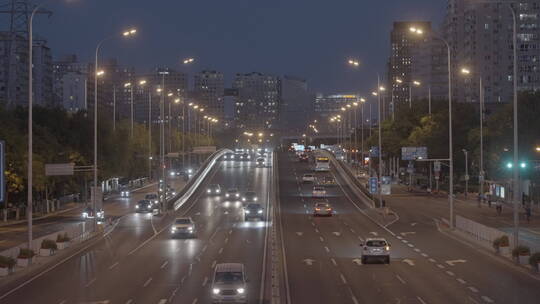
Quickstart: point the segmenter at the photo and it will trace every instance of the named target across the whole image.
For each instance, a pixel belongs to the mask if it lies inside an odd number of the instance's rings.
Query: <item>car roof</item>
[[[238,192],[238,189],[236,188],[232,188],[228,189],[228,192],[234,192],[232,191]]]
[[[245,194],[247,195],[250,194],[248,195],[256,194],[256,192],[254,191],[246,191]]]
[[[139,200],[138,203],[150,203],[150,201],[146,199],[141,199],[143,200]]]
[[[330,204],[326,202],[316,202],[315,204],[316,206],[325,205],[325,206]]]
[[[243,272],[244,268],[244,265],[240,263],[222,263],[216,265],[216,272]]]
[[[366,238],[365,240],[366,242],[371,241],[386,241],[386,239],[384,238]]]
[[[250,203],[245,207],[250,208],[256,208],[254,207],[262,208],[262,206],[258,203]]]

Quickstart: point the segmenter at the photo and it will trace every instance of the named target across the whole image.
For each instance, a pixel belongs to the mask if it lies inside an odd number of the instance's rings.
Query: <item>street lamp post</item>
[[[98,82],[99,52],[104,42],[111,39],[117,37],[114,35],[106,38],[100,41],[97,45],[95,50],[94,81],[94,159],[93,172],[94,184],[92,202],[93,208],[96,213],[97,201],[98,177],[98,137]],[[136,29],[131,29],[126,31],[121,34],[125,37],[130,37],[136,34]]]
[[[134,97],[133,90],[133,84],[130,82],[124,84],[124,88],[129,88],[130,90],[130,135],[133,140],[134,133],[134,129],[133,131],[134,125],[134,115],[133,110],[134,112],[133,97]]]
[[[467,198],[468,194],[468,183],[469,179],[468,168],[468,151],[465,149],[462,150],[465,156],[465,198]]]
[[[434,36],[434,38],[441,40],[445,45],[447,49],[447,59],[448,81],[448,101],[449,123],[449,185],[449,198],[450,218],[449,220],[451,230],[454,228],[454,204],[453,173],[453,150],[452,117],[452,80],[451,57],[451,49],[449,43],[443,38],[438,36]],[[417,35],[422,35],[425,33],[422,29],[414,27],[410,27],[410,32]]]
[[[382,197],[382,143],[382,139],[381,116],[381,112],[382,108],[381,101],[381,92],[380,92],[376,95],[378,95],[378,141],[379,149],[378,148],[379,163],[379,207],[383,207],[382,202],[383,202]],[[377,86],[379,91],[384,91],[380,84],[380,75],[377,75]]]

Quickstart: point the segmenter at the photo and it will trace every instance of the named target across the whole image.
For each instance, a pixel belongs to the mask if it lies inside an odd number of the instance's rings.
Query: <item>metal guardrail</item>
[[[228,149],[222,149],[215,152],[202,164],[201,168],[176,196],[172,198],[167,201],[168,209],[172,209],[177,210],[189,199],[201,184],[213,168],[219,158],[228,153],[233,153],[233,151]]]

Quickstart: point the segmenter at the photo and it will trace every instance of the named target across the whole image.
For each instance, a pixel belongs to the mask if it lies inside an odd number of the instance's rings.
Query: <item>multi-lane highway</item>
[[[245,264],[249,281],[247,293],[251,303],[258,300],[261,293],[261,278],[266,237],[268,225],[266,221],[243,222],[243,208],[234,202],[226,203],[223,197],[206,195],[206,185],[219,183],[223,189],[237,187],[242,193],[249,189],[257,192],[261,203],[267,205],[272,168],[257,168],[253,162],[225,161],[219,163],[191,199],[173,214],[160,218],[147,214],[131,213],[121,218],[115,229],[102,240],[93,243],[56,267],[30,281],[22,281],[1,287],[0,303],[36,303],[36,295],[42,303],[209,303],[214,266],[218,263],[237,262]],[[170,225],[176,216],[190,216],[196,222],[197,238],[171,238]]]
[[[425,224],[417,220],[414,224],[401,221],[387,228],[380,225],[367,216],[363,200],[355,196],[343,179],[336,175],[339,186],[327,188],[329,201],[337,213],[332,217],[313,217],[312,184],[301,183],[303,174],[312,172],[312,164],[299,163],[293,154],[280,154],[279,161],[280,215],[282,220],[289,286],[288,290],[292,303],[505,303],[538,303],[540,282],[529,275],[484,256],[470,247],[438,232],[434,223],[429,227],[417,227]],[[359,244],[369,237],[383,237],[391,243],[391,264],[362,264]]]

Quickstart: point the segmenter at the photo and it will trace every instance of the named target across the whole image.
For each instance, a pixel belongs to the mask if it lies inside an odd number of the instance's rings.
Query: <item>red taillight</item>
[[[333,210],[330,208],[325,209],[328,211],[329,211]]]
[[[316,211],[320,211],[320,208],[315,208]]]

